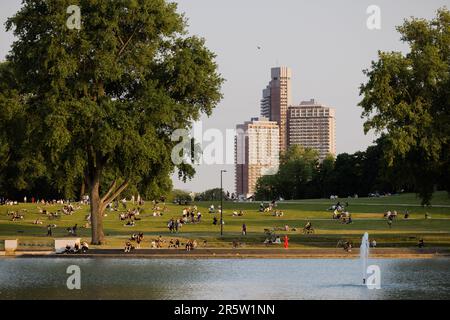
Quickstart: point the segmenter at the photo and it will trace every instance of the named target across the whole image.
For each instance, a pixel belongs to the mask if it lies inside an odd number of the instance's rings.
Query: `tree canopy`
[[[408,44],[410,51],[405,54],[398,52],[378,52],[378,61],[373,61],[370,69],[363,71],[368,78],[366,83],[361,85],[360,92],[363,98],[359,105],[363,108],[362,116],[367,120],[364,125],[365,133],[372,129],[379,133],[385,133],[386,141],[384,152],[388,164],[392,166],[400,163],[409,174],[424,204],[429,204],[435,186],[440,183],[450,190],[450,139],[450,13],[447,8],[438,9],[435,19],[430,20],[411,18],[397,28],[401,35],[401,40]]]

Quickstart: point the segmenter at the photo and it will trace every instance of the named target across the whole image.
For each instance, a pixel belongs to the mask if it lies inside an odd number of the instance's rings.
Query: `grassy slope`
[[[325,199],[319,200],[308,200],[280,203],[278,208],[284,211],[284,217],[275,217],[257,212],[260,203],[241,203],[225,202],[224,207],[225,235],[222,240],[219,235],[220,227],[212,225],[212,215],[207,213],[207,208],[211,203],[196,203],[203,216],[203,222],[185,225],[177,236],[182,239],[190,238],[199,240],[208,239],[208,246],[221,247],[230,247],[230,242],[234,240],[245,242],[247,247],[263,247],[262,241],[266,238],[263,232],[265,228],[289,226],[301,228],[307,220],[311,220],[316,231],[315,235],[303,235],[299,232],[288,232],[291,246],[298,247],[335,247],[338,240],[349,239],[357,243],[365,231],[369,232],[371,239],[375,238],[380,246],[415,246],[419,237],[423,237],[427,245],[450,247],[450,201],[446,193],[437,193],[433,200],[434,207],[425,208],[419,207],[420,201],[412,194],[379,198],[341,199],[341,202],[349,202],[349,209],[355,222],[349,226],[330,219],[332,213],[326,210],[334,201]],[[0,240],[18,238],[22,248],[46,248],[52,246],[52,239],[46,237],[46,225],[54,222],[57,226],[53,232],[54,237],[67,237],[66,228],[77,223],[81,227],[85,225],[84,218],[88,212],[89,207],[85,206],[72,216],[63,216],[59,219],[50,221],[44,216],[38,213],[38,204],[21,204],[17,206],[0,206]],[[118,212],[109,212],[105,220],[106,247],[121,247],[132,232],[142,231],[146,235],[144,247],[148,247],[148,240],[160,235],[168,239],[174,237],[167,231],[167,221],[172,217],[180,217],[183,206],[169,204],[167,213],[162,217],[152,217],[151,203],[147,203],[143,214],[135,227],[123,227],[124,222],[118,220]],[[401,216],[389,230],[382,213],[388,210],[397,210]],[[7,214],[9,210],[26,209],[25,220],[12,222]],[[79,228],[79,236],[90,239],[90,229]],[[244,217],[231,217],[232,210],[244,210]],[[245,238],[240,235],[242,223],[247,224],[248,234]],[[410,221],[403,220],[402,214],[407,207],[410,213]],[[39,226],[31,224],[38,217],[45,223]],[[50,211],[55,211],[62,206],[59,205],[45,207]],[[425,211],[432,216],[431,220],[424,220]],[[277,233],[283,236],[286,232],[280,231]],[[0,241],[0,250],[4,242]]]

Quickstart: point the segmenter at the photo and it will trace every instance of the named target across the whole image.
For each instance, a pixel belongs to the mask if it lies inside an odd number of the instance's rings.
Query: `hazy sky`
[[[203,119],[203,129],[216,128],[223,131],[234,128],[237,124],[259,115],[259,104],[262,90],[270,79],[270,68],[279,65],[289,66],[293,71],[292,87],[294,103],[312,98],[336,108],[337,153],[352,152],[365,149],[374,139],[373,135],[363,135],[361,111],[357,104],[360,100],[358,87],[365,79],[362,72],[377,55],[377,50],[392,51],[404,51],[407,47],[399,41],[399,35],[395,29],[406,18],[412,16],[430,19],[437,9],[445,5],[450,6],[450,0],[401,0],[391,1],[371,0],[313,1],[289,0],[178,0],[180,12],[184,12],[189,21],[189,32],[206,38],[207,46],[217,54],[217,60],[221,74],[226,80],[223,89],[224,98],[211,117]],[[175,187],[188,190],[199,191],[218,186],[220,182],[219,170],[223,168],[229,171],[224,176],[224,188],[234,192],[234,169],[232,165],[202,165],[197,168],[197,175],[193,180],[185,184],[174,178]],[[381,30],[369,30],[366,26],[367,15],[366,10],[369,5],[378,5],[381,10]],[[1,24],[20,7],[21,0],[1,0],[0,20]],[[0,35],[0,59],[4,58],[14,38],[2,28]]]

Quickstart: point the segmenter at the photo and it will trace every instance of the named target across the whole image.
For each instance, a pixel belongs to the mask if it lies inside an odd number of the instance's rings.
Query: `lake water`
[[[370,290],[362,284],[362,272],[359,260],[345,259],[242,259],[177,260],[169,259],[92,259],[2,258],[0,262],[0,299],[197,299],[332,299],[450,299],[450,259],[370,259],[370,264],[379,265],[381,272],[381,289]],[[67,290],[66,282],[69,275],[66,271],[69,265],[79,265],[81,272],[81,290]]]

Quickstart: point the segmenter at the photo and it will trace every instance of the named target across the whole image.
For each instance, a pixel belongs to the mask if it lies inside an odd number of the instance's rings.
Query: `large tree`
[[[444,8],[437,11],[437,16],[430,21],[413,18],[405,21],[403,25],[397,28],[401,35],[401,40],[409,45],[410,49],[408,53],[392,52],[379,52],[378,61],[373,61],[370,69],[365,71],[369,81],[361,86],[360,92],[363,98],[359,105],[363,108],[362,116],[367,119],[364,126],[365,132],[373,129],[386,134],[386,138],[384,152],[389,164],[401,163],[413,179],[415,187],[422,199],[422,204],[430,204],[431,196],[436,185],[441,182],[449,191],[450,149],[450,13],[448,9]]]
[[[9,110],[6,100],[14,101],[26,121],[21,128],[27,137],[22,140],[20,162],[34,161],[44,166],[58,187],[70,192],[75,184],[86,183],[91,201],[92,244],[101,244],[104,240],[102,219],[106,206],[130,185],[144,192],[170,187],[170,175],[177,167],[181,178],[192,177],[194,169],[186,164],[175,165],[171,160],[171,152],[177,141],[171,141],[171,134],[177,129],[186,129],[203,113],[210,114],[221,98],[220,90],[222,79],[218,73],[213,53],[206,48],[203,39],[187,35],[185,18],[176,11],[176,5],[162,0],[24,0],[22,9],[7,21],[7,29],[13,31],[16,38],[7,60],[16,79],[9,89],[9,98],[1,100],[0,110]],[[78,5],[81,9],[81,30],[69,30],[65,22],[69,16],[66,12],[69,5]]]

